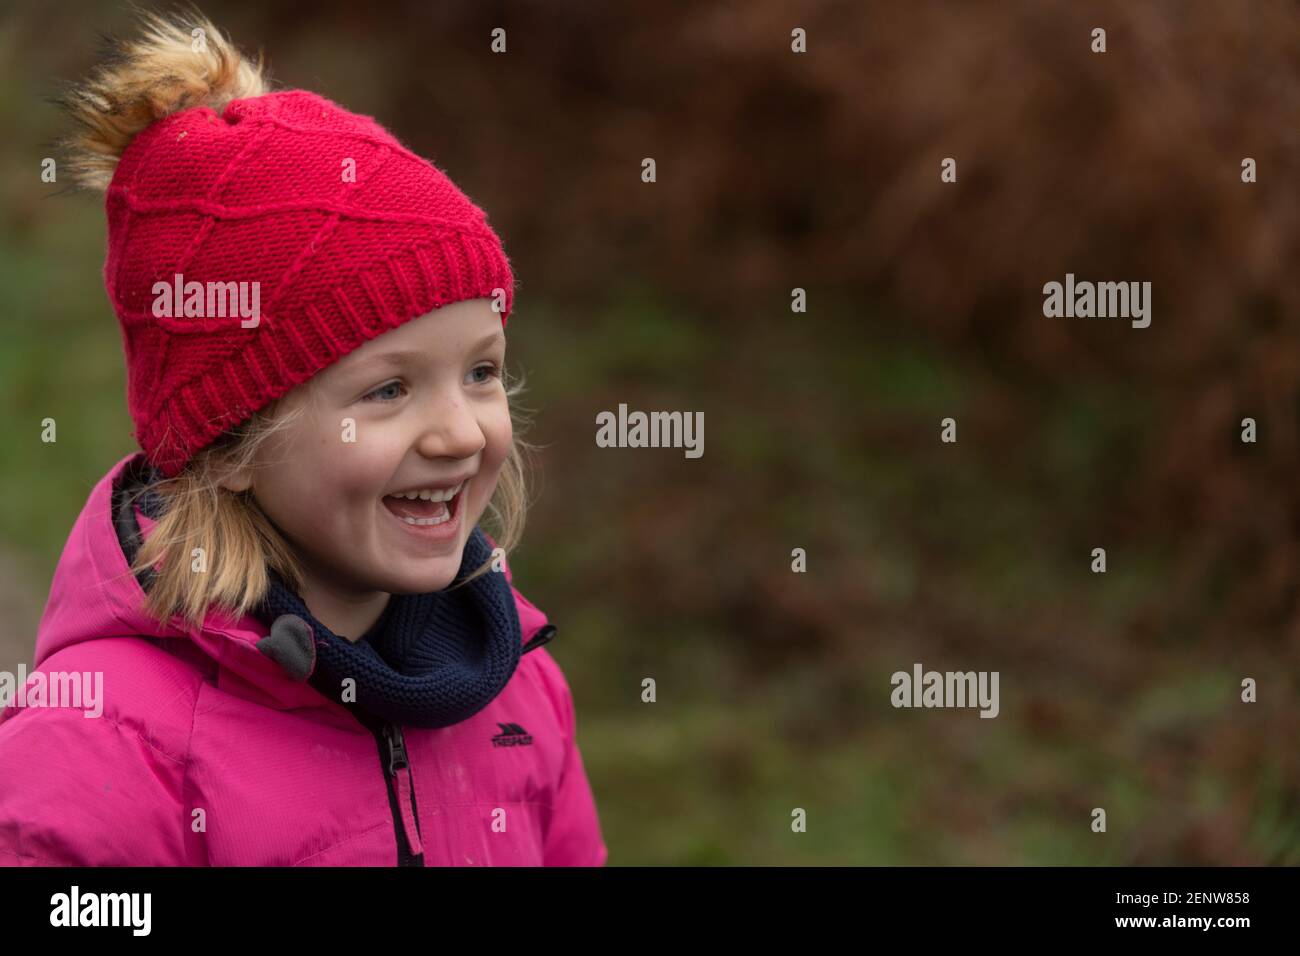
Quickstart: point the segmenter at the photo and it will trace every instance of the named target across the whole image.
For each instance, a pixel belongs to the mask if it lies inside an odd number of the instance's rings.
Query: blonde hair
[[[178,475],[134,492],[136,499],[148,489],[160,496],[165,512],[142,544],[130,569],[137,576],[153,568],[153,579],[147,591],[145,610],[159,621],[168,621],[179,614],[190,626],[199,627],[211,607],[219,607],[239,618],[260,604],[270,585],[270,569],[274,569],[291,589],[300,590],[303,582],[302,566],[291,545],[257,504],[251,489],[235,493],[221,486],[221,480],[236,470],[255,468],[258,451],[271,437],[293,426],[303,414],[305,402],[283,415],[278,413],[282,398],[195,454]],[[529,501],[529,456],[538,449],[520,436],[531,420],[511,403],[510,414],[515,436],[483,518],[496,546],[509,555],[521,540]],[[461,587],[492,569],[491,557],[452,588]],[[523,392],[527,383],[506,381],[507,400]],[[197,573],[190,560],[199,548],[207,567]]]

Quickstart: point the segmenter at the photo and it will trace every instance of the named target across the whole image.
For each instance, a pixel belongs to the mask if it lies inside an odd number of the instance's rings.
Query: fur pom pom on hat
[[[433,164],[409,151],[378,123],[306,90],[270,91],[261,60],[248,62],[208,20],[195,16],[169,19],[146,13],[144,30],[62,98],[79,131],[66,141],[74,176],[85,186],[106,190],[108,245],[104,274],[107,292],[121,325],[128,372],[128,405],[140,446],[164,476],[175,476],[196,451],[371,338],[449,303],[476,298],[493,299],[505,325],[513,305],[514,279],[508,259],[485,214]]]

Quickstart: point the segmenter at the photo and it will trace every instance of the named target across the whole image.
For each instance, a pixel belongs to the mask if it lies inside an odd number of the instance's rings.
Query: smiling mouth
[[[448,501],[435,501],[391,496],[385,496],[382,500],[385,507],[398,518],[408,524],[420,526],[432,526],[445,523],[453,519],[457,514],[469,482],[465,482],[455,496]]]

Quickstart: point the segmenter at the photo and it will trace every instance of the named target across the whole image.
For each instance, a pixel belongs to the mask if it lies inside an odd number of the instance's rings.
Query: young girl
[[[502,364],[514,282],[508,260],[484,213],[440,172],[376,123],[305,90],[271,91],[260,62],[249,63],[207,20],[147,16],[143,32],[66,95],[79,132],[70,140],[78,180],[107,191],[106,288],[121,325],[128,369],[128,403],[142,451],[122,459],[94,487],[64,549],[37,637],[34,675],[0,716],[0,863],[47,865],[604,865],[607,853],[576,739],[571,692],[544,644],[557,629],[515,589],[504,555],[518,542],[526,506],[520,442],[515,438]],[[93,707],[67,690],[92,684],[102,679],[102,699]],[[497,522],[498,542],[477,526],[486,509]]]

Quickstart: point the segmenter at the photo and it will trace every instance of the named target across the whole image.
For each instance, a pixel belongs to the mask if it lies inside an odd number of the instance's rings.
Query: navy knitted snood
[[[371,715],[407,726],[435,728],[460,723],[486,707],[506,686],[521,657],[521,630],[513,594],[503,573],[490,571],[459,588],[416,595],[393,595],[379,621],[355,643],[331,632],[311,614],[302,600],[272,571],[272,584],[263,602],[252,612],[272,628],[286,626],[281,620],[287,614],[305,620],[314,637],[315,666],[308,679],[322,694]],[[477,525],[468,539],[454,586],[491,557],[492,547]],[[355,683],[355,705],[344,697],[346,679]]]
[[[489,571],[465,585],[417,595],[393,595],[378,622],[355,643],[333,633],[313,616],[300,597],[272,569],[270,590],[252,613],[272,630],[258,647],[325,695],[349,708],[364,724],[379,719],[413,727],[436,728],[460,723],[485,708],[504,688],[520,662],[522,634],[513,592],[503,572]],[[158,474],[147,466],[130,475],[115,492],[114,520],[128,561],[133,561],[140,539],[131,499],[143,513],[156,521],[163,513],[159,496],[148,487]],[[453,587],[490,558],[492,548],[478,525],[469,536]],[[528,651],[548,639],[553,627],[529,642]],[[148,589],[152,571],[141,574],[141,585]],[[293,662],[282,652],[298,643]],[[353,685],[356,694],[344,694]]]

